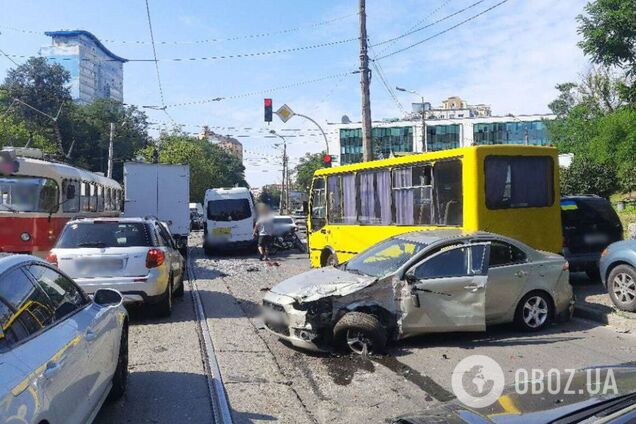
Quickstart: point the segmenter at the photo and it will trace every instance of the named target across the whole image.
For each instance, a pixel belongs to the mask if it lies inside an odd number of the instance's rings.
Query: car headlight
[[[25,232],[21,233],[20,237],[22,241],[27,242],[31,240],[31,236],[28,232]]]

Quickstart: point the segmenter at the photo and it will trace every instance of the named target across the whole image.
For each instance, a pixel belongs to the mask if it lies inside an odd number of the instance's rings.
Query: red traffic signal
[[[267,122],[272,122],[273,113],[272,106],[273,108],[273,103],[271,98],[265,98],[264,101],[264,121]]]
[[[324,165],[330,167],[332,164],[332,156],[328,154],[325,154],[323,158]]]

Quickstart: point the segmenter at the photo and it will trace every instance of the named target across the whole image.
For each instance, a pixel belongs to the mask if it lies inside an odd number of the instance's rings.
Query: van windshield
[[[251,211],[248,199],[222,199],[218,200],[208,201],[207,210],[208,219],[214,221],[235,221],[247,219],[251,217]]]

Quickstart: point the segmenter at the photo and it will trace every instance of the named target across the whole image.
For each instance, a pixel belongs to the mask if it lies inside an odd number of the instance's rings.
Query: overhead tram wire
[[[372,45],[372,47],[376,47],[390,43],[394,43],[399,40],[421,31],[431,27],[437,24],[447,20],[464,12],[484,2],[486,0],[479,0],[449,15],[443,17],[422,27],[417,28],[406,32],[396,37],[382,41],[378,43]]]
[[[453,0],[446,0],[423,18],[417,21],[415,24],[408,28],[407,32],[417,29],[420,25],[424,23],[430,18],[435,15]],[[378,54],[382,54],[399,40],[394,40],[386,43],[382,49],[380,50]]]
[[[163,90],[160,73],[156,50],[156,47],[154,39],[154,35],[151,18],[149,6],[149,0],[145,0],[145,3],[147,15],[147,19],[150,35],[152,46],[154,60],[156,71],[158,85],[160,96],[161,102],[164,112],[166,108]],[[172,120],[172,119],[166,111],[166,115]]]
[[[12,55],[7,54],[4,50],[0,49],[0,53],[4,56],[10,61],[17,66],[19,66],[19,64],[10,56]]]
[[[444,30],[434,34],[418,42],[409,45],[403,48],[399,49],[387,54],[371,59],[374,61],[379,61],[403,52],[419,45],[423,44],[423,43],[440,36],[457,28],[479,17],[500,6],[509,1],[510,0],[503,0],[486,9],[481,12],[470,17]]]
[[[388,93],[402,113],[403,114],[407,114],[403,106],[396,95],[392,88],[389,84],[385,76],[382,68],[380,62],[371,61],[372,66],[373,66],[378,74],[383,85]],[[371,45],[370,48],[371,52],[375,55],[375,51]]]
[[[156,41],[156,44],[163,45],[205,44],[229,41],[234,41],[246,39],[262,38],[302,31],[310,28],[314,28],[334,23],[358,15],[358,11],[318,22],[312,24],[292,27],[283,29],[259,33],[244,34],[221,38],[213,38],[197,40],[186,40],[182,41],[176,40],[172,40]],[[131,44],[146,45],[150,43],[146,40],[117,40],[100,38],[101,41],[116,44]],[[0,26],[0,29],[4,29],[27,34],[38,35],[43,35],[45,31],[36,31],[7,26]]]

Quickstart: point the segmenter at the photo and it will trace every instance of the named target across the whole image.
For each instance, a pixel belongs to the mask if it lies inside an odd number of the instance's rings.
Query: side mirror
[[[98,289],[95,293],[93,297],[94,303],[100,306],[117,306],[123,302],[123,297],[117,290],[105,288],[103,289]]]
[[[415,275],[415,270],[414,268],[410,268],[405,274],[405,279],[409,284],[413,284],[417,282],[417,278]]]
[[[71,200],[75,198],[75,186],[73,185],[68,185],[67,188],[66,192],[66,196],[67,200]]]

